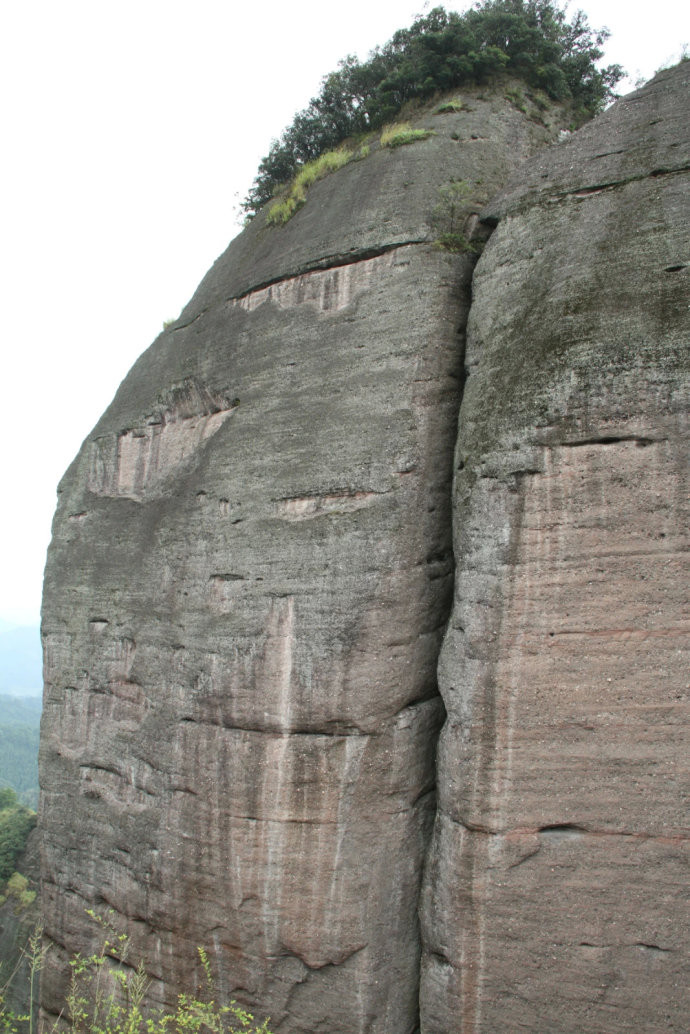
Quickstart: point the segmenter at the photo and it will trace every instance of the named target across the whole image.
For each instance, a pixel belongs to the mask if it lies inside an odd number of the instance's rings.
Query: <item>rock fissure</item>
[[[668,440],[662,437],[657,438],[634,436],[636,435],[623,435],[621,436],[605,436],[573,440],[564,440],[558,444],[562,447],[568,447],[575,448],[596,445],[606,446],[619,444],[623,442],[631,442],[641,448],[647,447],[654,444]]]
[[[661,178],[687,175],[690,170],[690,165],[684,164],[675,166],[663,167],[644,171],[638,174],[597,183],[584,185],[562,190],[554,189],[550,192],[543,188],[536,196],[530,195],[524,199],[516,199],[510,210],[510,215],[521,215],[535,208],[548,205],[552,206],[571,199],[584,200],[624,188],[630,185]],[[498,214],[485,210],[481,215],[481,220],[487,227],[496,228],[505,213]]]
[[[667,637],[676,637],[690,634],[690,626],[680,626],[675,628],[665,629],[646,629],[629,627],[625,628],[569,629],[563,629],[548,632],[549,637],[556,638],[563,636],[608,637],[623,637],[627,639],[641,639]]]
[[[249,296],[266,290],[282,283],[293,281],[313,273],[324,272],[373,260],[402,249],[420,245],[428,245],[433,240],[428,236],[391,241],[383,246],[358,249],[346,254],[330,254],[298,266],[292,270],[256,283],[237,294],[226,298],[226,304],[238,303]]]
[[[209,309],[204,309],[198,313],[190,320],[184,323],[180,323],[179,321],[175,321],[173,325],[165,329],[172,333],[179,332],[188,329],[201,320],[208,313]]]
[[[469,833],[490,837],[505,838],[540,835],[548,839],[591,837],[620,837],[643,841],[656,841],[662,843],[675,844],[690,840],[690,834],[684,829],[670,830],[661,835],[641,830],[630,830],[611,828],[594,828],[582,826],[574,823],[550,824],[543,826],[523,826],[500,828],[490,828],[468,820],[444,810],[444,817],[461,827]]]
[[[324,727],[316,729],[308,727],[294,726],[287,730],[278,723],[274,725],[255,725],[233,722],[227,724],[210,716],[200,717],[183,716],[179,720],[180,726],[207,726],[211,728],[221,728],[230,732],[247,733],[279,739],[289,733],[290,736],[347,740],[351,738],[372,738],[388,735],[389,729],[371,731],[353,726],[346,729]],[[428,697],[425,701],[436,697]],[[283,597],[273,597],[278,599]]]

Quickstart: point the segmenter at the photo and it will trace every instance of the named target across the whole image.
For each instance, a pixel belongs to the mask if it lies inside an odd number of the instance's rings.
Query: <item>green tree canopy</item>
[[[15,870],[17,858],[25,848],[28,835],[36,823],[36,816],[34,812],[18,804],[16,795],[11,788],[1,788],[0,793],[0,884],[8,879]]]
[[[523,79],[528,85],[544,90],[553,100],[572,100],[578,121],[594,116],[610,98],[624,71],[617,65],[597,69],[608,30],[591,30],[584,12],[578,11],[571,22],[553,0],[483,0],[462,15],[439,7],[416,19],[409,28],[397,31],[388,43],[372,52],[364,63],[349,55],[322,82],[321,92],[293,121],[261,161],[255,181],[242,207],[251,215],[275,195],[277,188],[291,179],[299,167],[340,144],[346,138],[377,129],[396,115],[406,102],[465,85],[483,83],[503,72]]]
[[[8,786],[15,791],[20,802],[33,808],[37,807],[38,797],[38,771],[37,762],[41,708],[41,698],[28,698],[20,699],[0,694],[0,788]]]

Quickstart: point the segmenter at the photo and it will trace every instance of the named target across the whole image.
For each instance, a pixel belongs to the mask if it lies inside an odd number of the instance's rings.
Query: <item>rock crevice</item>
[[[438,752],[439,807],[423,890],[422,1030],[444,1031],[483,1032],[512,1028],[569,1032],[682,1031],[685,1021],[683,939],[689,918],[674,889],[687,861],[688,840],[679,805],[688,781],[683,729],[688,704],[683,672],[688,641],[681,584],[687,556],[687,312],[682,283],[667,276],[668,257],[687,253],[687,162],[674,163],[674,175],[657,175],[678,144],[688,145],[679,120],[689,72],[680,66],[617,105],[586,129],[532,161],[485,212],[496,228],[475,271],[466,358],[471,369],[460,413],[454,496],[456,573],[454,606],[440,661],[439,684],[448,714]],[[668,966],[651,995],[638,943],[668,944]],[[582,944],[607,940],[610,956],[583,954]],[[651,110],[658,116],[654,147],[645,132]],[[592,175],[602,160],[616,176]],[[626,961],[607,969],[612,954]]]

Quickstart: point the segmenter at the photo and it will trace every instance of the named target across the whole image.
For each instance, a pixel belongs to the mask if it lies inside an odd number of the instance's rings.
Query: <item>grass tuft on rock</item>
[[[268,225],[283,226],[306,201],[307,191],[314,183],[342,167],[354,158],[363,155],[357,155],[350,149],[342,147],[335,150],[326,152],[317,158],[301,167],[289,185],[286,195],[281,198],[276,199],[269,209],[266,219]]]
[[[436,134],[431,130],[419,129],[414,129],[410,127],[409,123],[394,123],[383,130],[381,134],[380,141],[382,147],[393,148],[406,145],[424,139]]]

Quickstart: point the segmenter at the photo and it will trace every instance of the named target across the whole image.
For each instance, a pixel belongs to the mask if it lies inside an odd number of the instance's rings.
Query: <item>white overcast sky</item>
[[[0,618],[20,624],[38,622],[42,574],[59,479],[136,358],[187,301],[208,267],[238,231],[237,208],[271,142],[319,89],[321,78],[350,52],[361,58],[424,10],[424,0],[369,0],[238,3],[226,0],[3,0],[0,4],[0,251],[2,292],[3,492],[0,522]],[[593,26],[612,30],[605,61],[622,63],[631,74],[625,91],[680,55],[682,45],[690,42],[690,17],[686,0],[585,0],[581,5]],[[463,10],[470,4],[449,2],[446,9]]]

